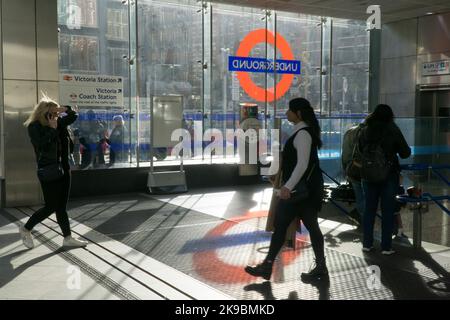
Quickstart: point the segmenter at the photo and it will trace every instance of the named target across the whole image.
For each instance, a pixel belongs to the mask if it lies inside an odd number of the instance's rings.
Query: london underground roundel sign
[[[240,44],[235,56],[229,56],[229,71],[233,71],[237,73],[237,77],[242,88],[248,95],[257,101],[262,102],[272,102],[283,96],[289,89],[296,74],[300,74],[301,65],[299,60],[294,60],[294,56],[288,43],[279,33],[274,34],[270,31],[266,29],[257,29],[247,34]],[[282,59],[273,60],[261,58],[253,58],[249,56],[252,50],[257,44],[267,42],[278,49],[281,54]],[[282,74],[280,81],[273,87],[267,89],[260,87],[253,82],[250,75],[251,72],[269,72]]]

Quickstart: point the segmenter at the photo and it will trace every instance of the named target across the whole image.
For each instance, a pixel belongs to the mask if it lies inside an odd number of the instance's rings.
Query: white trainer
[[[65,237],[63,241],[63,246],[66,247],[85,247],[88,243],[85,241],[73,238],[72,236],[67,236],[69,237]]]
[[[31,231],[27,230],[23,225],[19,227],[19,232],[24,245],[29,249],[34,248],[34,242],[32,236]]]
[[[384,255],[391,255],[395,253],[395,251],[391,249],[389,250],[383,250],[381,253]]]
[[[363,247],[362,250],[364,252],[369,252],[373,251],[374,247],[373,246],[371,247]]]

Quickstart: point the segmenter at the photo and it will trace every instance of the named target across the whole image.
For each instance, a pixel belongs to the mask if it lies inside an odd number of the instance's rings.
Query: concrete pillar
[[[42,198],[36,174],[35,156],[26,129],[23,124],[39,99],[42,91],[58,100],[58,81],[59,77],[58,62],[57,0],[0,0],[1,17],[0,22],[1,33],[0,68],[4,71],[0,73],[0,87],[1,91],[0,108],[1,112],[0,125],[2,132],[0,146],[2,148],[0,164],[0,176],[4,182],[5,205],[10,206],[35,204],[41,202]]]

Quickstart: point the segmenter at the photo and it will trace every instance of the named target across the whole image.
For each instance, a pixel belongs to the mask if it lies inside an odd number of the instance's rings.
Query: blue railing
[[[414,203],[429,202],[433,202],[440,208],[448,215],[450,215],[450,210],[444,206],[442,202],[450,200],[450,196],[448,195],[435,196],[428,192],[424,192],[420,197],[411,197],[407,195],[398,195],[397,197],[398,201],[406,203]],[[417,164],[407,164],[401,165],[401,170],[408,170],[417,171],[430,170],[436,174],[440,178],[442,182],[449,186],[449,180],[438,170],[446,170],[450,169],[450,165],[444,164],[438,164],[432,165],[430,164],[421,163]],[[334,199],[330,197],[328,200],[337,208],[347,216],[349,216],[349,211],[342,206]],[[326,172],[327,171],[322,170],[322,173],[329,179],[339,187],[341,184],[339,181]],[[381,215],[377,214],[377,216],[381,219]]]
[[[397,118],[396,121],[412,150],[412,157],[405,161],[416,161],[435,162],[436,155],[442,155],[439,161],[448,162],[446,157],[450,156],[450,135],[448,131],[450,127],[450,118]],[[322,131],[323,148],[318,152],[322,167],[332,176],[342,176],[341,163],[341,149],[344,133],[351,127],[363,121],[365,114],[347,114],[338,116],[324,117],[319,115],[319,120]],[[121,114],[128,127],[130,124],[131,134],[127,138],[124,148],[130,150],[134,156],[138,145],[137,135],[134,125],[134,116],[126,112],[119,112],[115,110],[82,110],[77,121],[72,125],[73,129],[79,129],[80,135],[90,135],[89,131],[93,126],[88,125],[94,121],[102,122],[104,130],[110,132],[113,126],[113,116]],[[215,112],[211,113],[208,119],[203,119],[203,114],[189,111],[184,113],[184,127],[192,132],[194,128],[201,128],[204,123],[203,131],[211,126],[220,129],[226,128],[233,129],[238,128],[240,115],[236,112],[229,112],[225,113]],[[150,155],[150,116],[148,112],[141,112],[139,116],[142,131],[139,135],[139,146],[142,159],[147,159]],[[286,119],[282,119],[281,135],[282,143],[286,141],[292,128]],[[265,119],[268,128],[273,128],[275,124],[274,117]],[[91,150],[96,150],[96,142],[89,139],[85,139]],[[208,145],[209,141],[200,141],[202,146]],[[276,117],[285,118],[284,113],[279,113]],[[260,120],[264,119],[266,115],[259,113]],[[224,143],[235,143],[235,141],[225,142]],[[132,161],[137,161],[134,157]]]
[[[450,200],[450,196],[448,195],[435,196],[428,192],[425,192],[418,197],[412,197],[405,195],[397,196],[398,200],[403,202],[408,203],[433,202],[441,208],[448,215],[450,215],[450,210],[445,207],[441,202]],[[410,164],[402,165],[401,168],[402,170],[417,171],[431,170],[442,182],[448,186],[450,186],[448,179],[438,170],[450,170],[450,165],[444,164],[438,164],[434,165],[430,164],[420,163],[418,164]]]

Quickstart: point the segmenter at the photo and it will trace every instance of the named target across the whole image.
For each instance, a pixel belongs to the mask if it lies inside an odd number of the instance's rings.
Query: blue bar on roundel
[[[268,73],[289,74],[301,74],[301,60],[274,60],[262,58],[243,57],[233,56],[229,56],[228,63],[228,70],[231,71],[252,72],[259,73]]]

